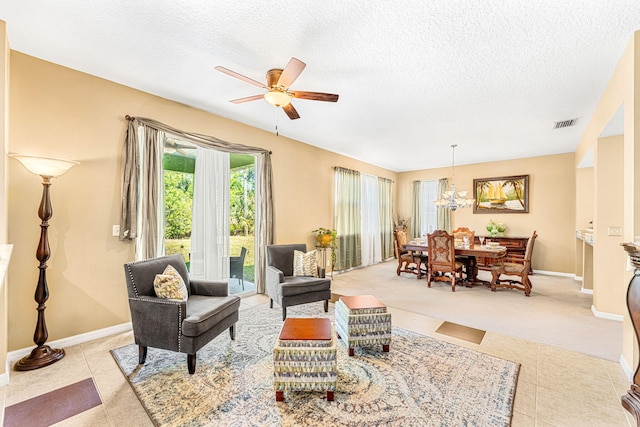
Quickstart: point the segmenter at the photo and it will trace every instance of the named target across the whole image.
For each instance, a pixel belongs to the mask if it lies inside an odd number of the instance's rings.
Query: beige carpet
[[[580,291],[581,283],[570,278],[538,274],[531,276],[533,287],[531,297],[525,297],[521,291],[500,288],[495,293],[483,285],[471,288],[457,287],[454,293],[446,282],[432,283],[431,289],[426,286],[426,279],[418,280],[415,275],[402,273],[399,278],[396,274],[396,260],[333,275],[332,291],[342,295],[373,294],[389,306],[468,326],[571,350],[617,362],[622,352],[622,322],[597,318],[591,312],[592,296]],[[490,280],[490,274],[482,270],[479,278]]]

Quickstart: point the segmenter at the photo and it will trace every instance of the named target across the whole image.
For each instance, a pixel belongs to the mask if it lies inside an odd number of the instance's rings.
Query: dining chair
[[[244,285],[244,262],[247,251],[246,247],[242,247],[241,252],[239,256],[234,256],[230,257],[230,278],[236,278],[241,284],[243,292],[245,288]]]
[[[394,249],[398,260],[397,275],[399,276],[403,272],[417,275],[418,279],[422,279],[422,272],[426,273],[427,255],[403,249],[403,246],[407,244],[406,232],[402,229],[396,229],[394,232]],[[423,264],[426,268],[422,268]]]
[[[476,267],[476,261],[475,256],[467,255],[456,255],[456,260],[462,264],[464,268],[464,273],[467,279],[474,277],[474,271],[473,271]],[[467,238],[470,245],[474,245],[475,232],[466,227],[459,227],[452,231],[454,238],[454,243],[457,244],[464,241],[465,236]]]
[[[427,236],[428,240],[428,268],[427,285],[431,288],[431,281],[447,281],[451,282],[452,292],[455,288],[457,279],[462,279],[462,264],[456,260],[455,253],[454,235],[448,233],[444,230],[437,230]],[[436,275],[437,272],[443,273],[440,275]]]
[[[530,296],[532,284],[528,277],[530,273],[531,261],[535,241],[538,235],[535,230],[528,240],[524,257],[518,256],[508,256],[498,259],[491,268],[492,278],[490,286],[492,291],[496,292],[496,288],[501,287],[524,291],[525,296]],[[509,276],[518,276],[521,280],[513,279],[505,279],[501,278],[502,275]]]

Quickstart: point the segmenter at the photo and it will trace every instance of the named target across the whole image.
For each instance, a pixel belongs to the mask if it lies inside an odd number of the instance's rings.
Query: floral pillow
[[[187,301],[188,297],[188,292],[186,286],[182,277],[174,267],[170,265],[168,265],[162,274],[157,274],[154,281],[154,289],[157,297],[162,298]]]
[[[316,249],[306,253],[300,251],[294,250],[294,257],[293,276],[303,276],[318,277],[318,267],[317,262]]]

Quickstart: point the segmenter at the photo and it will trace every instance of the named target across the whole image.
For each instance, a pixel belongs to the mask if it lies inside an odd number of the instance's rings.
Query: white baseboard
[[[625,375],[630,382],[633,383],[633,378],[634,372],[630,366],[627,362],[623,355],[622,356],[621,354],[619,363]]]
[[[582,293],[589,294],[593,295],[593,289],[586,289],[583,287],[582,286],[581,291]]]
[[[552,271],[540,270],[534,269],[533,272],[535,274],[540,274],[553,276],[557,276],[575,278],[575,275],[571,273],[558,272]]]
[[[598,311],[592,304],[591,310],[595,317],[611,320],[619,321],[622,322],[623,320],[623,315],[614,314],[610,313],[602,312]]]
[[[132,322],[122,324],[98,330],[65,338],[48,342],[47,345],[57,348],[63,347],[67,347],[79,344],[111,335],[128,331],[132,329]],[[17,360],[29,354],[34,347],[29,347],[9,352],[7,355],[7,362],[9,366],[11,361],[12,362]],[[9,372],[9,367],[6,371]],[[2,380],[0,375],[0,381]]]
[[[574,280],[579,281],[584,281],[582,276],[575,276],[574,274]]]

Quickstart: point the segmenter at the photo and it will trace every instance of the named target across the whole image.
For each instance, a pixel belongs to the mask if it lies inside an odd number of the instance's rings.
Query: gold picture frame
[[[473,192],[474,198],[473,213],[529,213],[529,175],[519,175],[517,176],[510,176],[489,178],[473,179]]]

